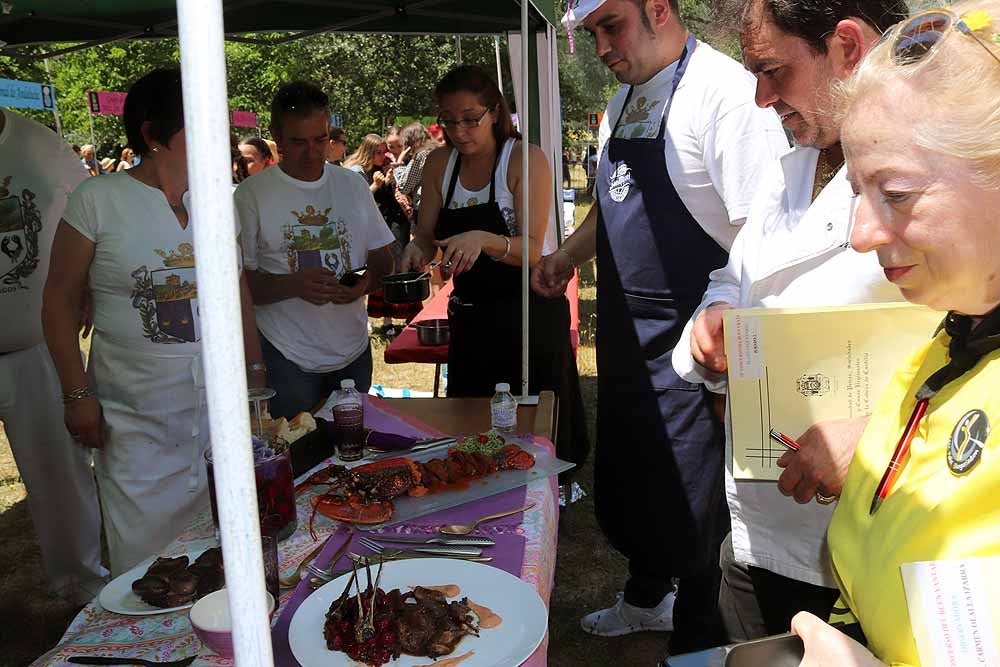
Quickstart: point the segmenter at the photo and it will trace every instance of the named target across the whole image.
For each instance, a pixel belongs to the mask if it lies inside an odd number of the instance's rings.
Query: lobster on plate
[[[516,445],[508,444],[493,455],[449,449],[446,457],[419,462],[405,457],[399,457],[362,465],[349,469],[343,466],[332,465],[310,476],[297,490],[302,490],[321,485],[328,486],[326,492],[311,499],[314,510],[310,523],[311,532],[316,511],[334,520],[365,524],[375,524],[388,521],[394,514],[393,499],[403,495],[418,496],[464,487],[471,481],[500,471],[511,470],[526,470],[535,465],[534,455]]]

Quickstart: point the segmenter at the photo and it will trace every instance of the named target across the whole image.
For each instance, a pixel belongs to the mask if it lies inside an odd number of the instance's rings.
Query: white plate
[[[103,588],[98,597],[98,601],[105,610],[115,613],[132,616],[151,615],[160,614],[190,608],[194,602],[185,605],[167,608],[156,607],[145,602],[132,591],[132,583],[143,576],[150,565],[154,562],[158,555],[154,555],[146,559],[130,570],[114,579]],[[207,549],[219,546],[213,539],[191,543],[185,550],[172,555],[173,557],[187,555],[191,563]]]
[[[475,654],[461,662],[461,667],[510,667],[519,665],[532,654],[544,638],[547,628],[547,610],[543,601],[529,584],[500,569],[480,563],[446,559],[416,559],[385,563],[379,588],[387,591],[396,588],[404,590],[411,586],[456,584],[461,590],[460,596],[490,608],[504,620],[494,629],[480,629],[480,637],[466,636],[448,657],[456,657],[473,650]],[[295,657],[303,667],[352,667],[357,664],[344,653],[327,649],[323,633],[325,615],[331,604],[344,590],[350,575],[345,575],[320,588],[300,605],[292,619],[289,629],[289,643]],[[398,660],[387,663],[393,667],[412,667],[433,662],[430,658],[403,655]]]

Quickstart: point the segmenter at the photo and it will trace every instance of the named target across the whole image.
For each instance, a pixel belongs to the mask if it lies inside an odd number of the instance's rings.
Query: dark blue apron
[[[628,557],[633,578],[670,578],[697,574],[718,560],[718,544],[728,530],[728,513],[724,493],[724,432],[712,413],[705,388],[681,380],[672,368],[671,355],[684,326],[700,303],[711,271],[726,264],[728,254],[707,234],[687,210],[670,179],[665,158],[665,127],[672,100],[697,43],[690,36],[673,80],[672,91],[655,139],[621,139],[614,136],[621,118],[615,124],[601,160],[597,178],[599,209],[597,240],[598,293],[597,302],[598,431],[595,470],[595,498],[598,520],[614,547]]]

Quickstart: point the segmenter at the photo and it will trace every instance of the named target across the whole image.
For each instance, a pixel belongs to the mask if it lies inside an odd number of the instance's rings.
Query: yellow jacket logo
[[[990,424],[986,415],[982,410],[976,409],[968,412],[958,421],[953,430],[949,441],[947,453],[947,460],[949,468],[953,473],[961,475],[966,473],[976,466],[982,455],[983,448],[990,433]]]

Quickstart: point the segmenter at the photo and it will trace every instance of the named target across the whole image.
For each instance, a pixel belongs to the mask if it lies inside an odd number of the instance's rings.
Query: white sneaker
[[[581,628],[591,634],[608,637],[619,636],[642,631],[669,632],[673,630],[672,611],[675,599],[675,593],[671,592],[655,607],[646,609],[625,602],[623,594],[618,592],[616,602],[612,607],[591,613],[581,619]]]

